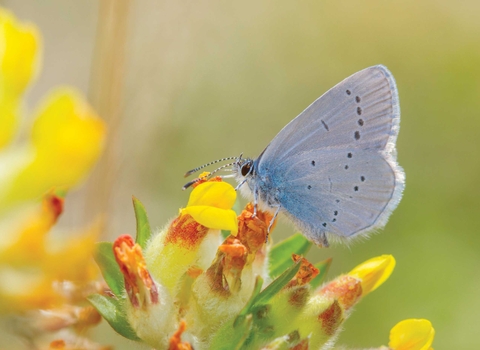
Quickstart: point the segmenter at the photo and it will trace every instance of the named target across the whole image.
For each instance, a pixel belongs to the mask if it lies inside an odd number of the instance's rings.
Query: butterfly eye
[[[251,164],[249,163],[247,163],[242,166],[241,171],[242,176],[246,176],[250,171],[251,167]]]

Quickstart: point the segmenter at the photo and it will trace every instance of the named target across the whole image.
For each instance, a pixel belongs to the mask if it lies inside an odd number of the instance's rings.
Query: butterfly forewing
[[[302,152],[306,149],[339,148],[385,149],[388,143],[394,143],[398,134],[399,118],[398,96],[394,80],[388,70],[382,66],[375,66],[363,70],[352,75],[328,91],[314,102],[297,117],[282,129],[265,150],[260,163],[264,162],[264,166],[271,167],[279,164],[290,157]]]

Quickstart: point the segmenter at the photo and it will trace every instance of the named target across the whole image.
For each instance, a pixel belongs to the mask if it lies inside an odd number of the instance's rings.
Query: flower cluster
[[[29,346],[39,348],[52,345],[69,349],[69,344],[91,348],[96,348],[90,341],[79,336],[87,328],[102,320],[95,308],[85,302],[85,296],[98,290],[97,269],[91,257],[98,234],[92,227],[77,235],[63,235],[53,238],[50,232],[63,210],[66,191],[81,181],[89,171],[101,152],[105,131],[104,124],[87,104],[78,92],[66,87],[57,89],[46,96],[34,114],[32,128],[22,128],[25,111],[23,95],[38,71],[41,47],[40,34],[33,25],[20,22],[10,13],[0,8],[0,225],[2,232],[2,243],[0,247],[0,315],[8,318],[10,324],[20,323],[22,327],[13,327]],[[61,331],[63,340],[55,339]]]
[[[130,235],[122,235],[113,243],[99,243],[96,259],[112,293],[92,295],[89,299],[115,330],[129,339],[142,342],[159,349],[327,349],[332,347],[345,321],[349,316],[354,305],[385,282],[393,271],[396,262],[391,255],[375,257],[327,283],[322,283],[332,260],[326,260],[314,265],[303,257],[312,245],[300,233],[272,246],[267,234],[272,217],[270,213],[259,211],[254,216],[252,204],[248,204],[237,218],[232,209],[237,194],[232,186],[216,178],[195,185],[187,205],[160,233],[152,233],[144,206],[136,198],[133,202],[137,221],[137,233],[136,242]],[[410,320],[402,322],[393,328],[389,348],[399,350],[428,350],[433,339],[433,329],[427,320]]]

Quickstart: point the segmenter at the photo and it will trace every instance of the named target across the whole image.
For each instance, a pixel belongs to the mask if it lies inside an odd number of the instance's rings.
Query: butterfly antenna
[[[210,162],[198,167],[188,171],[185,173],[184,177],[187,177],[196,172],[206,167],[216,163],[228,160],[234,159],[238,159],[237,155],[233,157],[228,157],[220,159]],[[215,170],[214,172],[216,172]]]
[[[194,184],[201,179],[199,178],[195,178],[195,179],[189,182],[182,187],[182,190],[185,190]]]
[[[196,178],[184,185],[182,189],[184,190],[188,188],[197,182],[201,180],[206,180],[210,179],[213,175],[213,174],[217,173],[217,172],[235,164],[236,163],[232,162],[221,166],[222,167],[217,168],[207,175],[203,177]],[[235,175],[224,175],[226,176],[221,176],[222,178],[227,177],[232,177]],[[212,162],[211,164],[215,163],[216,162]]]
[[[230,163],[229,163],[221,166],[211,172],[208,176],[208,178],[211,178],[213,175],[214,174],[221,170],[222,170],[231,166],[236,163],[234,162]]]

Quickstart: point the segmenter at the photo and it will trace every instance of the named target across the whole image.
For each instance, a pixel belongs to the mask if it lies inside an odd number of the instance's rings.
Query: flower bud
[[[423,319],[408,319],[400,322],[391,329],[390,336],[389,348],[393,350],[432,350],[431,345],[434,339],[435,331],[430,321]]]

